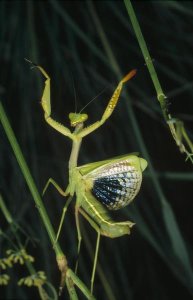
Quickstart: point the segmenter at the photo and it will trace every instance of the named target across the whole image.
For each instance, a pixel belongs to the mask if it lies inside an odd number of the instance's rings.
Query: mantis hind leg
[[[58,230],[56,236],[55,244],[57,242],[61,231],[65,216],[67,210],[70,203],[71,203],[73,196],[70,195],[67,200],[65,206],[64,205],[63,210],[59,225]]]
[[[79,217],[78,212],[79,214],[79,206],[76,206],[75,209],[75,218],[77,231],[78,239],[77,257],[75,268],[75,273],[77,273],[79,258],[81,243],[82,237],[80,229]]]
[[[95,252],[94,256],[94,260],[92,272],[91,281],[91,293],[93,293],[93,288],[95,276],[96,270],[96,268],[98,256],[100,241],[100,236],[101,234],[99,226],[94,222],[91,218],[83,209],[79,208],[79,211],[90,224],[94,229],[97,233],[97,238]]]

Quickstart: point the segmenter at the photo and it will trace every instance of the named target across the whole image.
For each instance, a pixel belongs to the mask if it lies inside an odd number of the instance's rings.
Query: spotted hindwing
[[[92,184],[90,184],[92,194],[94,195],[97,200],[105,205],[111,210],[116,210],[121,208],[129,204],[135,197],[139,191],[141,185],[142,179],[142,169],[141,165],[144,164],[143,159],[133,155],[134,156],[127,156],[120,159],[116,159],[102,165],[94,169],[90,172],[85,175],[84,178],[86,181],[90,180]]]

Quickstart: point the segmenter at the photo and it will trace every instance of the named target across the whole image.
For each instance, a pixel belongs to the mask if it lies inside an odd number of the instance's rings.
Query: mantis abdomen
[[[96,226],[102,235],[112,238],[115,238],[126,234],[130,234],[130,228],[135,224],[129,221],[123,222],[116,222],[112,220],[107,212],[106,208],[98,201],[95,198],[91,193],[90,191],[86,191],[84,201],[81,201],[81,205],[82,209],[80,209],[80,211],[84,216],[86,218],[93,222],[91,224],[96,230]]]

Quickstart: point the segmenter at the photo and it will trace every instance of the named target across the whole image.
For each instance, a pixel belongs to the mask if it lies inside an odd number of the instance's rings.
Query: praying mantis
[[[72,131],[63,125],[52,119],[51,114],[50,85],[50,77],[42,67],[29,61],[34,67],[38,68],[45,78],[45,85],[41,101],[42,109],[43,107],[45,121],[52,127],[63,135],[72,140],[72,148],[69,163],[69,182],[65,191],[56,183],[54,179],[50,178],[45,186],[43,195],[51,183],[61,195],[68,198],[64,207],[62,216],[57,236],[58,237],[67,208],[73,197],[76,196],[75,213],[75,217],[78,239],[78,253],[79,253],[82,238],[79,221],[79,214],[81,214],[90,224],[97,233],[97,237],[94,260],[91,279],[91,294],[93,291],[93,287],[99,249],[100,237],[102,235],[111,238],[119,237],[130,233],[130,230],[134,224],[130,221],[114,222],[109,215],[106,207],[111,210],[117,210],[129,204],[139,192],[142,180],[142,173],[147,166],[147,161],[139,157],[137,153],[128,154],[112,158],[107,160],[91,163],[81,166],[77,166],[78,157],[82,140],[86,136],[91,133],[104,124],[114,111],[120,96],[124,84],[132,78],[135,74],[136,70],[129,72],[119,83],[107,105],[101,119],[84,128],[84,122],[88,119],[88,115],[84,113],[69,113],[70,126],[75,130]]]

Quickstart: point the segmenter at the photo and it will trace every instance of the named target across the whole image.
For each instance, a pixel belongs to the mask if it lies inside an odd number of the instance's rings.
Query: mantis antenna
[[[107,88],[107,87],[104,88],[100,91],[102,92],[100,92],[93,98],[80,110],[79,114],[88,106],[102,94]]]

